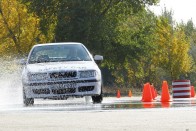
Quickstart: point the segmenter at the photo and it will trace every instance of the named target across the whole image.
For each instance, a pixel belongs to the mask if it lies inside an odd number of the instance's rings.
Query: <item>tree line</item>
[[[150,82],[155,85],[160,86],[162,80],[166,80],[170,81],[178,79],[189,79],[194,83],[196,79],[195,74],[196,68],[195,64],[196,56],[196,29],[191,19],[186,23],[177,23],[173,20],[172,11],[163,10],[162,15],[157,16],[147,8],[147,7],[158,3],[158,0],[72,0],[74,1],[66,0],[0,0],[0,54],[2,57],[9,58],[14,56],[23,57],[27,55],[32,46],[38,43],[61,42],[81,42],[90,50],[92,54],[100,54],[104,56],[104,60],[101,65],[104,79],[104,86],[110,86],[142,88],[143,83]]]

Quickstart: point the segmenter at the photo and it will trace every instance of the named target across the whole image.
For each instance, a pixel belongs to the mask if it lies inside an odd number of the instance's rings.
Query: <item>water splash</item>
[[[19,63],[18,60],[6,61],[0,60],[0,71],[1,69],[0,78],[0,106],[11,105],[18,104],[22,104],[22,92],[21,75],[21,68],[18,63]]]

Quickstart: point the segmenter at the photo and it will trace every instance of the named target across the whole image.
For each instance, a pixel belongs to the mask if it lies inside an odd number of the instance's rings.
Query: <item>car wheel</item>
[[[103,99],[103,94],[101,90],[101,94],[97,96],[92,96],[92,100],[94,104],[97,103],[101,103]]]
[[[25,91],[23,89],[23,104],[26,106],[33,105],[34,103],[34,98],[26,98]]]

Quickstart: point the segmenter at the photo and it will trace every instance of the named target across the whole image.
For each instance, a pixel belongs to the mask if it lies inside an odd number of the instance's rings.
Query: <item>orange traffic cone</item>
[[[195,93],[194,86],[191,86],[191,97],[195,97]]]
[[[154,103],[150,102],[151,103],[147,102],[149,103],[142,103],[143,107],[146,108],[154,108],[155,107]]]
[[[170,107],[170,102],[161,102],[161,106],[164,108],[166,108]]]
[[[130,97],[132,97],[132,93],[130,89],[128,95]]]
[[[152,102],[153,99],[152,96],[151,88],[149,83],[148,83],[144,84],[144,85],[142,97],[142,101],[145,102]]]
[[[121,97],[120,90],[117,90],[117,96],[115,97],[120,98]]]
[[[169,93],[167,81],[163,81],[162,86],[161,100],[161,102],[169,102],[170,100],[170,94]]]

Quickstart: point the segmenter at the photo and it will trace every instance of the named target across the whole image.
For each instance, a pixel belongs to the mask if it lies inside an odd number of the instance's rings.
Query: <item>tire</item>
[[[23,102],[24,106],[29,106],[34,104],[34,98],[26,98],[25,91],[23,89]]]
[[[103,94],[101,90],[101,94],[97,96],[92,96],[92,100],[94,104],[99,103],[101,103],[103,99]]]

